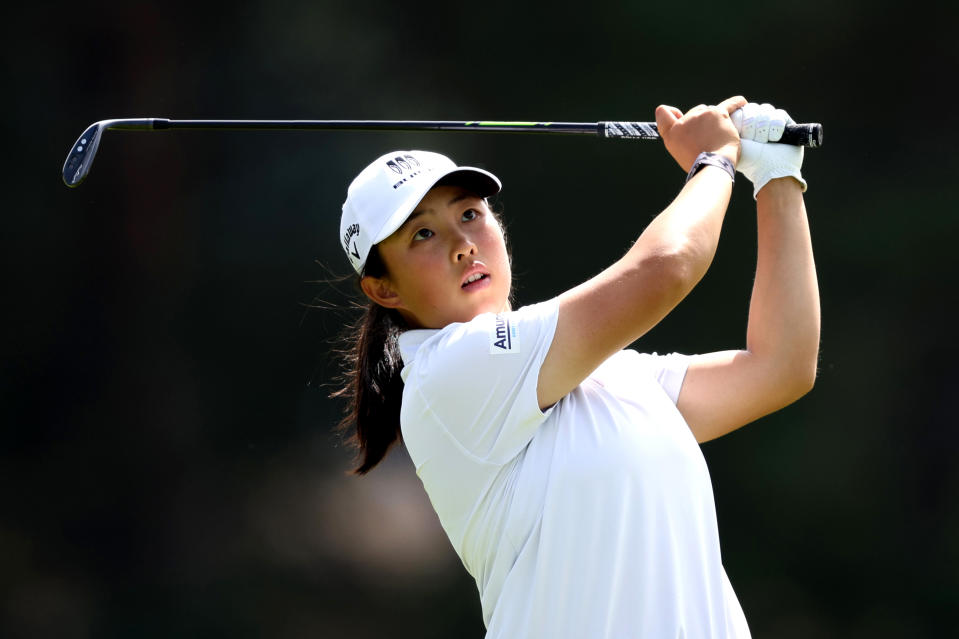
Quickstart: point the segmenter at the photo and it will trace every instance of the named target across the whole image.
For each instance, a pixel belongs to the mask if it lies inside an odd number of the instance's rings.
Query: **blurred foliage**
[[[331,343],[349,317],[346,288],[329,282],[348,270],[336,242],[339,211],[349,179],[371,159],[389,148],[429,148],[495,171],[506,185],[496,204],[509,222],[521,303],[539,301],[583,280],[618,256],[678,190],[684,176],[658,144],[497,135],[330,133],[107,133],[89,180],[77,190],[64,189],[57,176],[68,146],[89,122],[114,117],[647,120],[659,102],[687,108],[738,93],[786,107],[797,120],[824,123],[825,148],[807,153],[804,171],[823,300],[822,368],[816,390],[793,406],[705,447],[715,487],[726,566],[757,638],[947,636],[959,601],[959,489],[954,320],[957,159],[943,80],[958,68],[951,7],[909,12],[885,4],[659,4],[624,2],[527,4],[349,3],[289,1],[212,5],[157,3],[20,4],[4,24],[5,138],[7,149],[4,247],[5,309],[1,460],[4,511],[0,528],[0,635],[37,637],[218,636],[243,637],[480,637],[483,633],[475,587],[448,545],[402,449],[364,480],[346,477],[351,455],[330,430],[342,408],[326,398],[336,370]],[[752,198],[742,183],[733,198],[715,266],[686,302],[636,346],[649,351],[699,352],[741,346],[755,254]]]

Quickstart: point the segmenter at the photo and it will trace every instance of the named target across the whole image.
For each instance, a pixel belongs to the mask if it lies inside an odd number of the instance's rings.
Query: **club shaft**
[[[598,135],[598,123],[539,122],[471,121],[409,121],[387,120],[177,120],[155,119],[152,128],[159,130],[165,129],[226,130],[332,130],[403,131],[474,131],[575,134]]]
[[[354,130],[385,131],[461,131],[515,133],[541,133],[594,135],[607,138],[636,139],[659,139],[658,127],[654,122],[607,121],[595,122],[527,122],[505,121],[412,121],[390,120],[176,120],[153,118],[152,129],[239,130]],[[817,124],[798,124],[787,126],[780,143],[814,147],[821,145],[821,126]]]

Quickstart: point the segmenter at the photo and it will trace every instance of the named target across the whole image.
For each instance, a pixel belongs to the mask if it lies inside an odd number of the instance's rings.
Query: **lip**
[[[463,274],[461,280],[461,288],[468,289],[481,284],[488,283],[490,278],[490,274],[485,264],[479,261],[477,261],[470,265]],[[466,284],[467,280],[475,274],[481,274],[487,276],[468,285]]]

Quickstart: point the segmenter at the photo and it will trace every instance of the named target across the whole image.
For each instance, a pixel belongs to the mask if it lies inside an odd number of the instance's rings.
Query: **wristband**
[[[731,180],[735,183],[735,167],[729,159],[722,155],[711,152],[702,152],[696,158],[687,176],[686,183],[706,165],[715,166],[722,169],[730,176]]]

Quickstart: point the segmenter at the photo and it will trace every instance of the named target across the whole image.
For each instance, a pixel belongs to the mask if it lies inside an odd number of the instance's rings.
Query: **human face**
[[[398,310],[411,328],[441,328],[453,322],[467,322],[483,312],[499,312],[507,309],[511,282],[511,270],[502,229],[484,201],[463,188],[455,186],[438,186],[430,190],[399,229],[377,246],[388,273],[382,278],[364,277],[360,285],[370,298],[381,305]]]

